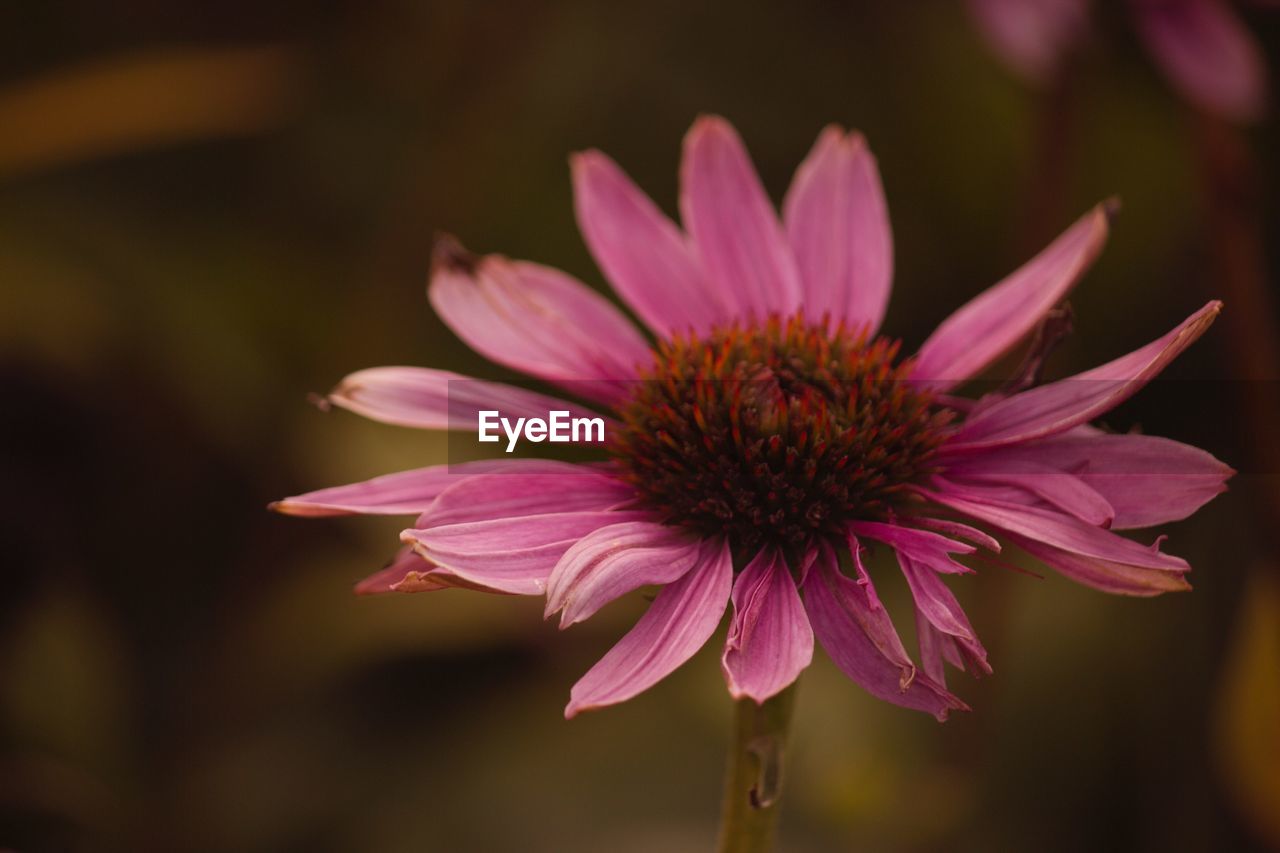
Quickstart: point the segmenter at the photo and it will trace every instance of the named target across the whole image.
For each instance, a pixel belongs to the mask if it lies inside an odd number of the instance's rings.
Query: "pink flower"
[[[1266,68],[1261,49],[1225,0],[1128,0],[1135,28],[1149,53],[1181,96],[1198,108],[1232,121],[1253,122],[1265,113],[1267,98]],[[967,0],[979,28],[991,46],[1015,71],[1036,84],[1050,83],[1060,72],[1062,64],[1089,32],[1090,0]]]
[[[986,652],[947,581],[974,571],[960,559],[1014,543],[1065,576],[1103,591],[1144,597],[1186,588],[1187,562],[1112,532],[1182,519],[1224,490],[1231,470],[1203,451],[1160,437],[1107,434],[1087,424],[1139,390],[1207,329],[1222,307],[1213,301],[1154,343],[1071,379],[965,400],[952,393],[1035,330],[1096,259],[1109,232],[1107,206],[1093,208],[1035,258],[947,318],[912,358],[898,359],[898,344],[876,335],[890,294],[893,239],[877,168],[863,137],[829,126],[797,172],[779,220],[734,129],[721,118],[703,117],[685,138],[678,228],[602,152],[588,151],[572,158],[575,203],[585,241],[618,294],[657,339],[652,342],[603,297],[563,272],[494,255],[473,257],[447,238],[437,246],[430,301],[458,336],[491,360],[588,397],[610,418],[610,461],[584,465],[517,459],[428,467],[286,499],[275,506],[284,513],[316,516],[351,513],[418,515],[392,565],[358,585],[359,592],[415,591],[454,587],[544,596],[565,628],[640,587],[661,587],[641,620],[573,688],[566,716],[629,699],[668,675],[704,645],[732,607],[721,664],[731,695],[762,701],[788,686],[811,661],[815,638],[843,671],[876,697],[939,717],[965,705],[945,687],[944,661],[977,673],[990,672]],[[481,407],[516,416],[586,408],[520,389],[424,368],[394,367],[361,371],[341,382],[331,402],[380,421],[429,429],[475,428]],[[912,662],[862,559],[872,545],[894,553],[914,599],[922,665]]]

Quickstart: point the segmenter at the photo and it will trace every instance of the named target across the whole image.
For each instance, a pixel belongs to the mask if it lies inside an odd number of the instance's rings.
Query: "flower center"
[[[735,324],[699,338],[679,338],[657,345],[652,366],[620,409],[623,423],[612,449],[644,505],[658,512],[666,523],[691,527],[704,535],[726,535],[736,550],[772,543],[791,551],[823,535],[840,536],[847,522],[886,517],[906,486],[930,469],[929,458],[939,444],[952,412],[935,406],[929,392],[907,381],[907,365],[894,363],[900,343],[808,322],[797,316],[747,328]]]

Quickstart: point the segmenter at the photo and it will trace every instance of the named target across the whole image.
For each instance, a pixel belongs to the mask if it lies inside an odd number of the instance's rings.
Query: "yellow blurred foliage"
[[[295,52],[282,46],[255,46],[224,49],[155,50],[59,70],[41,78],[19,82],[0,92],[0,125],[8,129],[0,138],[0,178],[147,148],[208,137],[251,135],[279,122],[300,91],[300,62]]]
[[[1242,599],[1242,606],[1218,699],[1216,730],[1218,764],[1236,805],[1255,830],[1272,845],[1280,850],[1280,580],[1274,571],[1256,570]]]

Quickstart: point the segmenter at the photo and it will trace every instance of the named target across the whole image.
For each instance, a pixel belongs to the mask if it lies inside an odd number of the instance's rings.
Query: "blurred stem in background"
[[[733,731],[726,773],[719,844],[719,853],[761,853],[772,850],[779,810],[786,739],[794,705],[796,687],[795,683],[760,705],[750,698],[737,701],[734,710]]]
[[[1075,76],[1072,72],[1075,61],[1071,56],[1064,58],[1063,72],[1055,77],[1036,101],[1032,132],[1034,137],[1030,183],[1027,191],[1025,215],[1020,245],[1020,256],[1030,257],[1038,252],[1058,234],[1064,213],[1062,201],[1070,184],[1069,166],[1073,147],[1076,141]]]
[[[1250,480],[1257,491],[1251,504],[1256,515],[1255,519],[1273,557],[1280,552],[1280,478],[1271,475],[1280,473],[1280,446],[1274,440],[1280,432],[1280,400],[1275,393],[1280,354],[1280,335],[1275,327],[1275,305],[1267,286],[1259,193],[1262,178],[1249,139],[1237,128],[1213,116],[1198,116],[1196,140],[1206,197],[1212,270],[1205,283],[1228,304],[1223,319],[1230,331],[1225,340],[1241,415],[1234,422],[1242,427],[1241,439],[1249,458],[1235,463],[1248,473],[1264,475]]]
[[[1276,305],[1268,286],[1260,188],[1264,178],[1250,141],[1240,129],[1212,116],[1198,115],[1194,134],[1205,194],[1213,275],[1205,278],[1230,306],[1223,319],[1231,333],[1226,338],[1226,355],[1236,382],[1237,423],[1246,458],[1235,463],[1252,476],[1237,485],[1250,491],[1248,504],[1264,550],[1250,566],[1228,657],[1227,672],[1218,691],[1216,736],[1219,768],[1234,791],[1236,806],[1248,816],[1254,829],[1271,844],[1280,844],[1280,823],[1275,806],[1280,789],[1280,741],[1274,721],[1280,709],[1280,692],[1274,680],[1280,653],[1280,446],[1274,439],[1280,432],[1280,376],[1280,334],[1275,325]]]

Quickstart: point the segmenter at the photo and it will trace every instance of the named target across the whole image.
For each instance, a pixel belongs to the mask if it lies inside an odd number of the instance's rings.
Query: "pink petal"
[[[516,594],[541,594],[545,591],[547,578],[559,559],[575,542],[597,529],[611,524],[646,518],[641,512],[596,512],[553,513],[452,524],[424,529],[402,531],[401,540],[412,546],[419,555],[465,581],[484,588]]]
[[[997,553],[1001,551],[1001,546],[998,541],[986,533],[970,526],[954,521],[918,515],[902,519],[903,523],[909,523],[916,527],[929,529],[943,534],[952,539],[966,539],[970,542]]]
[[[1114,510],[1113,530],[1145,527],[1185,519],[1226,488],[1225,482],[1236,472],[1203,450],[1165,438],[1132,434],[1108,434],[1079,427],[1061,435],[1023,444],[1001,447],[965,458],[964,464],[997,466],[1003,470],[1029,472],[1046,466],[1074,475],[1104,498]]]
[[[626,393],[626,381],[636,378],[638,365],[647,365],[652,357],[648,346],[635,327],[608,300],[564,272],[528,262],[514,262],[498,255],[470,256],[450,238],[442,238],[437,244],[429,293],[432,304],[446,324],[475,351],[498,363],[536,377],[567,385],[575,392],[613,403]]]
[[[811,662],[814,638],[793,578],[781,553],[771,547],[757,555],[737,577],[731,594],[734,612],[722,658],[722,668],[731,694],[735,699],[750,698],[760,704],[790,685]]]
[[[727,311],[707,281],[682,233],[606,154],[592,150],[571,157],[576,212],[580,230],[595,259],[620,296],[656,334],[669,339],[674,333],[703,332],[727,318]]]
[[[1220,0],[1132,0],[1137,28],[1147,47],[1170,81],[1186,99],[1202,109],[1232,121],[1251,122],[1260,119],[1266,110],[1267,92],[1267,70],[1260,46],[1229,6]]]
[[[732,556],[726,543],[707,543],[702,561],[678,580],[664,587],[638,622],[605,656],[574,685],[564,716],[571,718],[579,712],[622,702],[642,692],[675,670],[703,646],[719,624],[729,597],[733,574]]]
[[[354,591],[361,595],[379,594],[393,592],[413,592],[432,591],[447,588],[448,585],[430,576],[430,572],[434,567],[415,553],[409,546],[402,546],[388,566],[356,584]]]
[[[972,626],[956,598],[933,570],[913,560],[907,555],[898,553],[899,563],[911,591],[917,612],[933,630],[945,636],[931,638],[936,646],[945,654],[949,651],[961,660],[969,662],[971,668],[987,673],[992,672],[987,660],[987,653],[977,638]],[[945,683],[937,672],[928,673],[940,683]],[[922,650],[922,658],[927,665],[932,665]]]
[[[1099,255],[1108,235],[1108,205],[1102,204],[1095,207],[1039,254],[1003,280],[985,291],[948,317],[925,342],[916,357],[912,376],[928,383],[937,390],[944,390],[974,376],[1006,352],[1033,330],[1047,312],[1063,299]]]
[[[1063,436],[1051,440],[1052,447],[1026,446],[1028,452],[1038,449],[1057,467],[1075,471],[1082,481],[1102,495],[1115,510],[1114,529],[1125,529],[1146,527],[1187,518],[1214,497],[1226,490],[1225,482],[1236,472],[1203,450],[1171,440],[1152,436],[1103,434],[1091,437]]]
[[[995,53],[1017,73],[1035,84],[1050,84],[1058,73],[1065,56],[1074,49],[1084,32],[1088,22],[1088,6],[1086,0],[968,0],[968,6],[981,32]]]
[[[901,706],[929,712],[942,721],[952,709],[968,710],[964,703],[927,675],[917,671],[859,562],[860,579],[855,582],[840,573],[835,552],[823,542],[817,559],[804,584],[805,595],[804,604],[816,637],[838,668],[874,696]],[[853,546],[856,560],[857,545]]]
[[[584,407],[514,386],[474,379],[446,371],[413,367],[382,367],[363,370],[346,377],[328,397],[331,403],[380,422],[424,429],[478,430],[478,411],[497,410],[506,418],[535,417],[546,419],[551,411],[568,411],[570,417],[600,417]],[[613,423],[606,418],[606,435]]]
[[[1192,343],[1210,326],[1221,310],[1222,302],[1212,301],[1163,337],[1140,349],[1099,367],[1067,379],[1034,388],[996,402],[968,418],[946,445],[946,452],[964,452],[1033,440],[1063,432],[1102,415],[1133,395]]]
[[[487,586],[456,575],[448,570],[431,563],[414,552],[410,546],[403,546],[388,566],[358,583],[353,591],[360,595],[381,594],[390,592],[413,593],[454,588],[461,588],[492,593],[505,593],[506,591]]]
[[[721,117],[705,116],[698,119],[685,138],[681,177],[680,213],[707,276],[733,317],[761,319],[771,314],[790,315],[800,307],[802,292],[799,274],[775,212],[737,132]]]
[[[470,476],[528,463],[538,464],[541,460],[483,460],[451,465],[439,465],[389,474],[358,483],[323,489],[273,502],[268,508],[283,514],[314,517],[356,514],[395,515],[421,515],[443,490]]]
[[[783,205],[787,235],[801,276],[804,310],[811,320],[819,320],[828,312],[835,322],[843,321],[849,328],[877,331],[889,300],[893,267],[893,243],[887,208],[876,162],[860,133],[846,134],[835,125],[826,128],[797,172]]]
[[[1115,517],[1115,512],[1104,496],[1079,477],[1048,465],[1029,462],[1018,463],[1013,469],[979,458],[965,461],[970,464],[947,468],[945,474],[948,479],[960,484],[976,484],[980,489],[985,483],[1019,488],[1090,525],[1110,527]]]
[[[604,527],[586,536],[565,552],[548,578],[546,616],[562,610],[560,624],[562,629],[589,617],[606,604],[643,586],[672,583],[688,572],[702,557],[702,545],[682,530],[654,522],[636,521]]]
[[[956,638],[935,628],[920,611],[915,609],[915,619],[923,671],[938,683],[945,686],[946,680],[944,661],[967,671],[976,677],[989,674],[992,670],[986,660],[985,650],[979,653]]]
[[[1191,588],[1181,573],[1089,557],[1050,546],[1025,537],[1011,536],[1011,540],[1025,551],[1071,580],[1108,593],[1133,596],[1148,597],[1171,591],[1185,591]]]
[[[951,553],[971,554],[977,550],[974,546],[947,538],[937,533],[903,526],[909,519],[903,518],[902,523],[856,522],[849,524],[848,529],[851,534],[875,539],[889,545],[900,553],[908,554],[914,559],[941,572],[955,574],[971,573],[971,569],[950,558]]]
[[[957,654],[954,644],[949,642],[950,638],[933,627],[917,607],[915,617],[917,637],[922,669],[927,676],[939,684],[946,686],[946,675],[944,660],[952,660]]]
[[[633,500],[635,496],[634,488],[601,469],[590,468],[583,465],[545,460],[526,460],[536,464],[471,477],[453,484],[443,491],[418,522],[418,527],[427,528],[466,522],[541,514],[609,510]]]
[[[977,493],[935,478],[938,491],[919,490],[929,499],[1008,532],[1085,557],[1178,573],[1190,570],[1185,561],[1097,527],[1090,526],[1052,509],[1027,506],[1016,506],[984,501]]]

